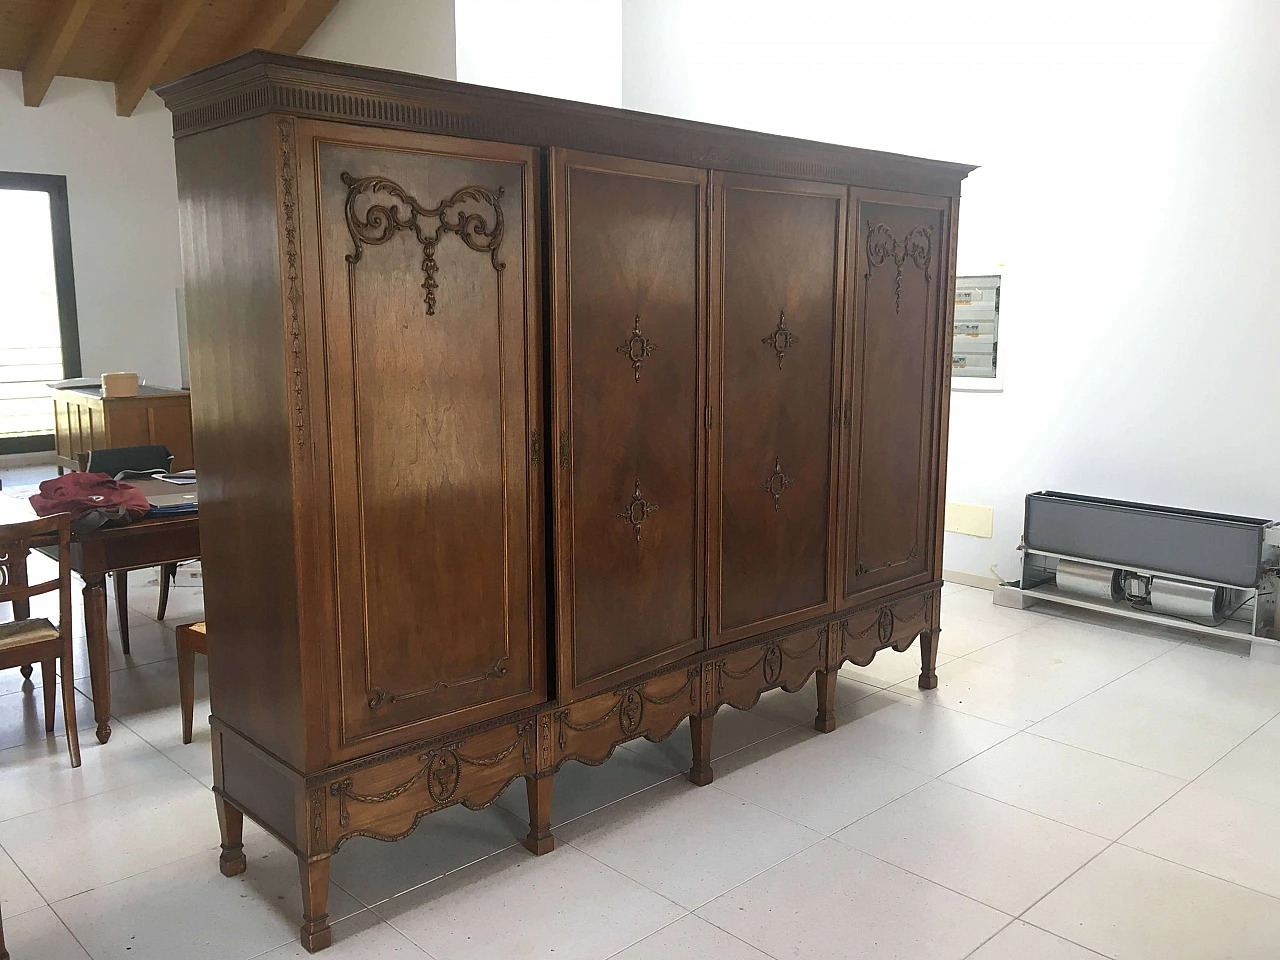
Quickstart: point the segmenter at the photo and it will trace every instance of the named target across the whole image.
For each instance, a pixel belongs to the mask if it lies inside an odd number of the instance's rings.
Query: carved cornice
[[[975,167],[779,136],[480,87],[416,75],[256,51],[158,87],[173,116],[175,137],[186,136],[248,118],[274,113],[485,140],[563,147],[681,165],[957,197],[961,181]]]

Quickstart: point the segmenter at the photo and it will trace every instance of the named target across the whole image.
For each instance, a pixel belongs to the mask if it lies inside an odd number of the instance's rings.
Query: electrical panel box
[[[1001,279],[999,275],[961,276],[956,278],[952,372],[953,377],[983,378],[994,379],[997,375],[997,356]]]

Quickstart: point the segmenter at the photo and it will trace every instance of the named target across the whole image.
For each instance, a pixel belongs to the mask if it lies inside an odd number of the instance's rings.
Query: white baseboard
[[[35,451],[37,452],[6,454],[0,456],[0,470],[4,469],[47,464],[51,465],[55,463],[53,451]]]
[[[943,577],[944,581],[988,590],[992,590],[999,582],[992,577],[966,573],[959,571],[943,570]]]

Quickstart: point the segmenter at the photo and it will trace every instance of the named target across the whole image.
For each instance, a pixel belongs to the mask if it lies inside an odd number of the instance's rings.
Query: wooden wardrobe
[[[483,808],[519,777],[527,783],[531,852],[549,852],[553,775],[568,759],[598,765],[629,738],[662,739],[690,718],[694,783],[710,783],[713,716],[724,704],[747,710],[770,688],[798,691],[817,673],[817,729],[832,730],[836,670],[921,639],[921,686],[935,685],[957,196],[970,167],[840,147],[257,51],[162,87],[174,116],[201,513],[216,792],[224,874],[243,872],[242,819],[245,813],[299,854],[303,894],[302,944],[326,947],[329,859],[349,837],[402,838],[428,813],[455,804]]]

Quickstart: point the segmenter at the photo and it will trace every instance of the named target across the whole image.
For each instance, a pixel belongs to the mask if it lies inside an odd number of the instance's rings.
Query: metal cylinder
[[[1115,602],[1122,599],[1121,570],[1073,561],[1059,560],[1056,567],[1056,586],[1062,592],[1078,596]]]
[[[1157,577],[1152,579],[1149,597],[1151,609],[1156,612],[1184,618],[1197,618],[1215,621],[1220,619],[1225,605],[1225,590],[1222,586],[1201,585]]]

